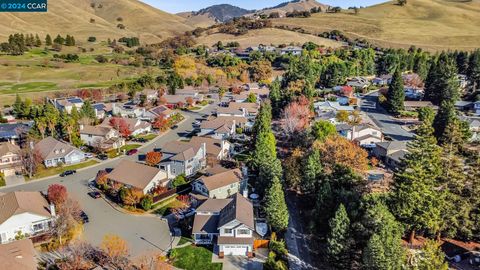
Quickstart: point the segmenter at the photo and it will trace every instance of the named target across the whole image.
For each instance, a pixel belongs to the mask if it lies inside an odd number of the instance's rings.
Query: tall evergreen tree
[[[52,44],[52,39],[50,35],[48,34],[47,33],[45,40],[45,45],[47,46],[51,46]]]
[[[431,233],[438,233],[441,221],[441,213],[444,203],[444,193],[438,187],[436,180],[441,173],[441,164],[440,159],[441,151],[433,134],[433,128],[426,123],[423,123],[419,130],[416,137],[408,146],[409,153],[406,154],[401,167],[398,172],[394,174],[394,184],[391,207],[398,220],[403,223],[410,232],[410,239],[412,241],[417,231],[427,231]]]
[[[428,75],[425,87],[425,98],[431,102],[436,105],[441,105],[444,100],[455,102],[460,97],[459,90],[459,82],[457,76],[457,70],[456,63],[447,53],[443,52],[440,55],[436,64],[432,65],[431,70]]]
[[[394,114],[399,114],[404,108],[405,93],[404,90],[403,79],[399,68],[398,67],[393,75],[392,80],[389,86],[387,94],[387,107],[390,112]]]
[[[477,49],[470,55],[469,60],[467,72],[468,79],[469,79],[473,89],[473,91],[476,91],[480,86],[480,49]]]
[[[82,117],[86,117],[91,119],[95,119],[96,117],[95,110],[92,105],[90,101],[86,100],[88,101],[85,101],[80,110],[80,113]]]
[[[281,182],[278,177],[272,177],[271,184],[269,188],[266,193],[265,199],[266,201],[265,206],[265,210],[267,214],[267,219],[269,223],[275,231],[282,231],[286,229],[288,225],[289,219],[289,215],[287,206],[285,201],[285,197]]]
[[[449,131],[446,127],[454,127],[451,125],[458,125],[458,119],[455,108],[453,102],[449,100],[442,101],[442,103],[435,117],[433,124],[435,131],[435,136],[440,144],[442,144],[448,139],[447,136]]]
[[[349,256],[351,244],[350,233],[350,220],[343,204],[340,204],[333,218],[329,222],[330,230],[327,237],[327,249],[326,247],[327,254],[330,260],[337,268],[342,269],[349,269],[350,258]]]
[[[459,74],[464,74],[465,76],[468,72],[469,62],[469,57],[468,53],[464,51],[460,51],[456,56],[456,61],[457,67]]]
[[[13,110],[16,116],[20,118],[24,117],[23,116],[23,108],[24,104],[19,94],[16,94],[16,98],[14,103],[13,106]]]

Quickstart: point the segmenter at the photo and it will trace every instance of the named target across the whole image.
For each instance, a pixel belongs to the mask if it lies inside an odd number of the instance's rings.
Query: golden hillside
[[[430,0],[408,0],[408,4],[404,6],[398,6],[396,1],[392,1],[362,9],[361,8],[356,16],[352,11],[344,11],[338,14],[328,13],[315,14],[308,18],[281,18],[274,21],[274,25],[283,25],[291,27],[299,27],[316,34],[326,31],[339,30],[353,38],[364,38],[377,45],[392,47],[408,47],[412,45],[431,50],[454,49],[462,49],[469,50],[480,47],[480,0],[462,1]]]
[[[125,36],[138,36],[144,42],[157,42],[165,38],[182,33],[193,28],[184,23],[185,19],[159,10],[136,0],[49,0],[48,13],[0,13],[0,38],[3,39],[12,33],[18,32],[27,33],[37,33],[43,37],[48,33],[53,36],[57,34],[73,34],[78,41],[85,41],[88,36],[95,36],[99,39],[114,38]],[[121,23],[127,28],[123,30],[116,26]],[[96,7],[91,7],[93,2]]]

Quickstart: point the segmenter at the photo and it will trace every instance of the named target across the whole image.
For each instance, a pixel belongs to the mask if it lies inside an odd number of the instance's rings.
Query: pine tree
[[[35,36],[35,45],[36,47],[40,47],[42,44],[42,43],[37,33]]]
[[[469,62],[469,57],[468,52],[462,51],[460,51],[457,55],[455,60],[456,60],[457,67],[459,74],[463,74],[466,75],[468,74]]]
[[[427,77],[425,89],[425,98],[431,102],[436,105],[441,105],[444,100],[453,102],[457,101],[460,95],[459,92],[459,82],[457,76],[457,70],[455,61],[446,53],[442,52],[439,57],[437,62],[434,66],[432,65],[435,69],[433,72],[432,76]]]
[[[20,118],[23,117],[23,108],[24,104],[19,94],[16,94],[16,98],[14,103],[13,106],[13,110],[16,116]]]
[[[387,94],[387,106],[389,111],[397,116],[404,108],[405,93],[404,90],[403,79],[399,68],[398,67],[393,75],[392,80],[389,86]]]
[[[472,85],[472,88],[474,92],[479,88],[480,84],[480,49],[477,49],[470,55],[467,72],[468,79],[469,79]]]
[[[284,106],[283,105],[282,96],[280,86],[281,88],[281,84],[278,78],[271,84],[270,89],[269,98],[270,98],[272,110],[272,116],[275,117],[279,117],[282,111]]]
[[[443,192],[439,191],[436,180],[441,173],[441,165],[440,161],[441,149],[437,144],[435,137],[433,137],[433,128],[424,122],[419,129],[415,138],[408,146],[409,153],[406,154],[401,167],[398,172],[394,174],[394,186],[392,196],[392,213],[394,213],[400,222],[404,224],[410,232],[410,236],[412,241],[416,232],[422,230],[426,230],[433,234],[438,232],[441,220],[441,210],[444,204]]]
[[[340,204],[333,218],[329,222],[330,231],[327,237],[327,246],[326,251],[329,258],[331,262],[335,264],[339,269],[347,269],[349,264],[349,255],[351,243],[350,234],[350,220],[348,216],[345,208],[343,204]]]
[[[425,82],[424,99],[430,101],[436,100],[438,99],[438,95],[437,90],[438,92],[437,83],[437,64],[436,59],[432,59],[432,62],[428,71],[428,73]]]
[[[272,227],[274,231],[282,231],[286,229],[288,225],[289,219],[289,215],[287,205],[286,205],[284,192],[282,186],[278,177],[274,177],[271,181],[271,185],[267,191],[265,198],[266,201],[265,206],[265,210],[267,214],[267,219],[269,223]]]
[[[305,161],[303,162],[304,166],[303,171],[304,175],[301,181],[301,191],[307,194],[310,193],[315,193],[317,184],[319,182],[319,178],[322,173],[322,167],[320,157],[320,153],[318,149],[313,149],[307,156]]]
[[[455,108],[453,102],[449,100],[442,101],[442,103],[435,117],[433,124],[435,131],[435,136],[440,144],[443,144],[447,140],[448,140],[447,136],[449,131],[446,127],[452,127],[458,123],[458,119]]]
[[[95,110],[92,105],[90,101],[86,100],[88,101],[85,101],[81,108],[80,113],[82,117],[86,117],[91,119],[95,119],[96,117]]]
[[[45,45],[47,46],[51,46],[52,44],[52,39],[50,35],[48,34],[47,33],[45,40]]]

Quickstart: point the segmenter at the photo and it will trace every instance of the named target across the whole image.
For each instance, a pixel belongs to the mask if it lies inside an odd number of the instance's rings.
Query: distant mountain
[[[226,22],[231,20],[234,18],[243,16],[250,13],[255,12],[252,10],[248,10],[235,6],[227,4],[221,4],[219,5],[215,5],[199,10],[200,11],[187,12],[176,14],[185,18],[189,21],[191,25],[200,26],[199,24],[204,24],[220,22]]]
[[[255,12],[257,14],[264,14],[268,15],[274,12],[278,12],[281,17],[284,17],[287,12],[300,11],[309,11],[313,8],[319,8],[323,11],[325,11],[328,7],[328,5],[322,4],[314,0],[292,0],[294,1],[285,2],[273,7],[263,9]]]

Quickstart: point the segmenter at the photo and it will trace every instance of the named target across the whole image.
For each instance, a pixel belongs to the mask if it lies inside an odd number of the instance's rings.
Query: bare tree
[[[79,220],[81,219],[80,214],[81,216],[81,210],[78,202],[72,199],[68,198],[65,202],[58,207],[57,212],[58,214],[53,227],[53,233],[59,240],[60,245],[63,245],[62,241],[64,237],[68,235],[73,229],[79,225]]]
[[[37,170],[39,165],[42,163],[42,159],[41,155],[38,150],[37,151],[34,147],[34,143],[35,142],[31,141],[21,150],[20,156],[23,167],[23,168],[30,178],[35,174]]]

